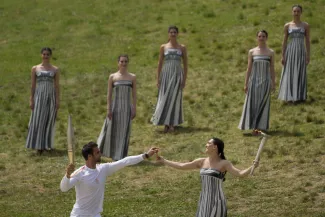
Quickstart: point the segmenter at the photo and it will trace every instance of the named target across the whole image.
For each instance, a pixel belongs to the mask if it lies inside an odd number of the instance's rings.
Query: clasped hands
[[[164,161],[164,159],[161,155],[160,157],[158,153],[159,152],[159,148],[154,147],[150,149],[147,153],[149,157],[153,156],[155,153],[156,157],[156,162],[161,163],[165,162]]]

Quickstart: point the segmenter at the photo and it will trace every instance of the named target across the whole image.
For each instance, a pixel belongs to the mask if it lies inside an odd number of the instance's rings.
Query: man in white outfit
[[[103,210],[103,203],[106,177],[111,175],[115,172],[127,166],[136,164],[150,157],[154,154],[158,152],[158,148],[151,148],[147,153],[134,156],[129,156],[115,162],[109,163],[97,164],[101,158],[101,154],[97,144],[93,142],[90,142],[84,146],[82,150],[82,154],[85,160],[86,160],[85,165],[74,171],[74,164],[68,164],[65,175],[61,181],[60,186],[61,191],[65,192],[74,187],[76,191],[76,201],[71,212],[70,217],[100,217],[100,214]]]

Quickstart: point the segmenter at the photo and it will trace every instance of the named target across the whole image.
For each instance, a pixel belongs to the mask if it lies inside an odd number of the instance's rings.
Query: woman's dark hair
[[[119,62],[121,57],[123,57],[127,58],[127,61],[129,61],[129,58],[127,54],[122,54],[118,56],[118,62]]]
[[[170,31],[171,30],[173,29],[176,30],[177,34],[179,32],[178,29],[179,28],[174,25],[172,25],[168,27],[168,34]]]
[[[222,159],[226,160],[226,158],[224,154],[224,143],[223,141],[219,139],[214,137],[215,138],[211,138],[213,139],[213,144],[216,145],[217,145],[219,155],[221,158]]]
[[[218,155],[219,153],[220,158],[226,160],[226,158],[224,154],[224,142],[218,138],[214,137],[211,139],[213,140],[213,144],[217,146],[218,150]],[[224,172],[224,176],[223,181],[225,181],[225,178],[226,172]]]
[[[98,147],[98,145],[94,142],[89,142],[88,144],[84,145],[82,150],[82,154],[85,160],[88,160],[88,155],[93,155],[93,148]]]
[[[41,55],[44,51],[48,51],[51,56],[52,54],[52,49],[48,47],[43,47],[41,50]]]
[[[174,29],[177,33],[179,32],[178,29],[179,28],[174,25],[172,25],[168,27],[168,32],[169,34],[170,30]],[[170,40],[171,39],[168,39],[168,43]]]
[[[292,10],[293,9],[296,7],[300,8],[301,12],[303,11],[302,6],[298,4],[296,4],[292,6]]]
[[[268,38],[268,34],[266,30],[259,30],[256,34],[257,37],[260,32],[261,32],[265,34],[266,36],[266,38]]]

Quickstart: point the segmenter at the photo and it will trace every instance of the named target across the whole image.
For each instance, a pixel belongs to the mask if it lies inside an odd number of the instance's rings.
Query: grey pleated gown
[[[127,156],[131,129],[131,99],[132,85],[132,81],[123,80],[113,82],[113,91],[112,116],[112,120],[106,117],[99,137],[98,138],[97,143],[99,146],[101,152],[104,156],[112,158],[114,160],[119,160]]]
[[[55,90],[54,83],[55,71],[43,71],[36,69],[36,86],[34,96],[34,108],[32,111],[29,123],[28,134],[26,144],[26,148],[30,148],[40,150],[45,150],[54,148],[55,121],[56,119],[55,96]]]
[[[227,215],[226,199],[224,195],[222,185],[225,174],[215,169],[204,169],[206,168],[200,170],[201,181],[202,187],[200,195],[200,199],[198,203],[198,209],[195,217],[226,217]]]
[[[169,48],[165,48],[164,55],[164,61],[161,73],[160,74],[160,81],[161,81],[159,90],[157,103],[154,114],[151,120],[154,125],[170,125],[175,126],[183,123],[182,97],[181,83],[183,79],[183,70],[181,66],[182,52],[180,49]]]
[[[254,129],[265,130],[269,128],[270,99],[271,82],[270,65],[270,57],[263,55],[254,55],[253,58],[253,62],[252,71],[250,75],[248,86],[248,90],[246,95],[245,102],[243,108],[242,114],[238,128],[242,130]]]
[[[285,64],[283,67],[280,84],[278,99],[285,101],[303,101],[307,99],[307,86],[306,57],[306,53],[304,40],[305,34],[305,29],[301,27],[301,28],[288,28],[289,40],[290,40],[287,46],[285,54]]]

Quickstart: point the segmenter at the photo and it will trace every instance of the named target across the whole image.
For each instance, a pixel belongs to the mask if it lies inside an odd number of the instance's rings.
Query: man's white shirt
[[[106,177],[111,175],[115,172],[127,166],[137,164],[143,160],[143,155],[139,155],[135,156],[130,156],[115,162],[110,163],[98,164],[96,165],[96,169],[89,168],[85,165],[76,170],[71,176],[69,180],[65,175],[61,181],[60,186],[61,191],[65,192],[74,187],[76,191],[76,201],[74,205],[71,213],[71,217],[95,217],[100,216],[100,214],[103,210],[103,203]]]

